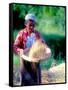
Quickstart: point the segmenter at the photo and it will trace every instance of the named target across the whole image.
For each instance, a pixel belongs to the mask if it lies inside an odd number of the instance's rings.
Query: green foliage
[[[54,60],[53,56],[52,55],[49,59],[45,60],[40,63],[41,69],[46,69],[46,70],[50,68]]]
[[[54,55],[52,53],[52,55],[49,59],[45,60],[40,63],[41,69],[46,69],[47,70],[54,66],[58,65],[64,62],[65,62],[63,58],[62,60],[61,54],[58,55],[56,59],[54,59]]]
[[[14,41],[19,31],[18,30],[14,30],[13,35]]]
[[[19,62],[20,60],[18,55],[13,54],[13,64],[17,66],[19,66]]]
[[[45,30],[49,31],[48,32],[52,30],[52,32],[55,31],[53,32],[57,31],[61,31],[61,33],[63,33],[65,29],[65,7],[61,7],[51,6],[43,6],[39,5],[41,6],[37,5],[30,5],[26,4],[28,5],[17,4],[13,4],[13,10],[14,12],[18,12],[19,13],[18,18],[19,20],[19,18],[23,19],[21,18],[25,19],[24,18],[27,13],[34,13],[36,15],[37,19],[37,24],[38,22],[37,28],[39,31],[42,30],[42,32],[47,32]]]

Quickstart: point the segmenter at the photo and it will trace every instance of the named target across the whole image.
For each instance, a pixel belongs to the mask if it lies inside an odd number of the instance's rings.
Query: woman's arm
[[[21,48],[22,40],[23,42],[22,34],[23,33],[19,32],[15,40],[13,47],[15,53],[19,55],[19,54],[23,53],[23,49]]]

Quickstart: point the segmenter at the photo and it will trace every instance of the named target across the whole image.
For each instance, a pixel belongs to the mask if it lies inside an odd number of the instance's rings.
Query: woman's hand
[[[27,49],[24,49],[23,53],[27,54],[29,52],[30,48],[25,48]]]
[[[20,58],[23,54],[24,50],[22,49],[20,49],[19,54]]]
[[[29,48],[25,48],[27,49],[22,50],[24,49],[19,49],[19,56],[22,56],[25,52],[25,54],[31,49]]]

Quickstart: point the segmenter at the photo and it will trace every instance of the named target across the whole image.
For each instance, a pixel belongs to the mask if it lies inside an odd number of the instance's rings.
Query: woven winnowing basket
[[[30,58],[34,58],[45,59],[46,58],[47,46],[46,44],[42,43],[42,41],[40,40],[36,40],[34,44],[32,46],[29,52],[29,56]]]

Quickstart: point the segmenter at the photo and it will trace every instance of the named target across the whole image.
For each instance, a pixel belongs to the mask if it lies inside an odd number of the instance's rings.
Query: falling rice
[[[37,40],[36,41],[32,46],[29,52],[29,57],[33,58],[37,58],[41,59],[46,57],[47,53],[47,45],[41,42],[43,41],[39,40],[41,39]]]

